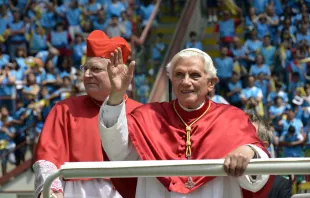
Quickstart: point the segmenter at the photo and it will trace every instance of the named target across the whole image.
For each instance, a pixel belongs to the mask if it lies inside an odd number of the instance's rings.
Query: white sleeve
[[[255,193],[262,189],[263,187],[267,182],[269,178],[269,175],[259,175],[255,177],[255,179],[248,175],[245,175],[238,178],[239,185],[244,189],[248,190]],[[254,150],[256,151],[256,156],[257,154],[258,158],[265,159],[269,158],[268,156],[263,150],[256,146],[251,144],[247,145],[249,146]]]
[[[39,160],[34,163],[33,167],[35,174],[35,197],[38,198],[43,189],[43,186],[48,176],[57,171],[57,167],[51,162],[43,160]],[[51,185],[51,190],[59,192],[63,192],[63,186],[61,180],[58,178],[54,180]]]
[[[117,106],[110,106],[106,104],[108,99],[106,99],[101,108],[99,114],[99,128],[102,145],[106,153],[110,160],[114,161],[133,160],[138,160],[138,155],[134,147],[129,139],[127,121],[125,108],[126,104],[123,102]]]

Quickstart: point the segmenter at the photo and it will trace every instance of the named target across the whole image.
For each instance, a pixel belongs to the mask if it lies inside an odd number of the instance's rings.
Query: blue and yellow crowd
[[[7,163],[18,165],[24,161],[27,149],[33,150],[33,146],[42,129],[46,116],[55,103],[72,96],[85,94],[83,83],[83,74],[79,68],[85,61],[86,44],[85,39],[89,33],[96,29],[104,31],[109,37],[122,36],[130,42],[132,35],[142,30],[148,20],[154,8],[154,3],[150,0],[139,1],[125,0],[9,0],[0,0],[0,150],[2,174],[6,173]]]

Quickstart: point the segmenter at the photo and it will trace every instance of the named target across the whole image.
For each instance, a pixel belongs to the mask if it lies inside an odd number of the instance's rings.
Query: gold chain
[[[176,109],[175,105],[175,101],[174,100],[173,106],[176,113],[180,119],[186,127],[186,155],[187,159],[190,159],[192,153],[191,152],[191,126],[195,123],[200,119],[207,113],[211,106],[211,102],[209,100],[209,104],[208,107],[205,112],[196,119],[191,123],[188,125],[182,118]]]

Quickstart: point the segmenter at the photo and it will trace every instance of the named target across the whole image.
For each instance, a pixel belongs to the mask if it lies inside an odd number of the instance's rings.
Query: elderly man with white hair
[[[172,83],[173,91],[177,99],[167,102],[147,104],[137,108],[125,117],[125,104],[122,98],[133,76],[134,62],[127,66],[123,64],[120,49],[115,50],[111,55],[108,72],[111,83],[111,94],[101,107],[99,115],[99,126],[103,147],[110,160],[120,161],[125,160],[184,160],[217,159],[225,158],[224,168],[228,175],[224,177],[197,176],[193,177],[176,177],[138,178],[136,197],[141,198],[194,198],[211,197],[222,198],[231,197],[235,198],[244,197],[266,197],[270,189],[273,177],[266,175],[253,176],[243,175],[250,159],[257,158],[268,158],[267,152],[262,143],[257,136],[254,126],[249,122],[248,117],[244,112],[232,106],[215,103],[208,99],[207,95],[214,87],[218,80],[215,67],[209,55],[198,49],[189,48],[181,51],[175,55],[167,67],[167,72]]]

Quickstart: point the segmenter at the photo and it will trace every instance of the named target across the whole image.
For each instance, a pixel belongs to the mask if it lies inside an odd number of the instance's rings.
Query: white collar
[[[181,108],[186,111],[189,112],[195,111],[200,109],[201,108],[202,108],[205,103],[205,101],[197,108],[193,109],[189,109],[183,106],[178,102]]]

